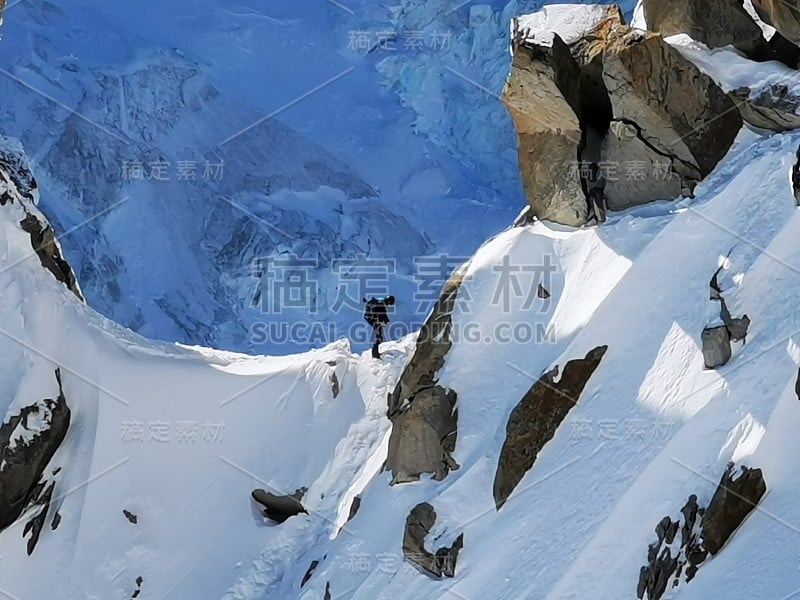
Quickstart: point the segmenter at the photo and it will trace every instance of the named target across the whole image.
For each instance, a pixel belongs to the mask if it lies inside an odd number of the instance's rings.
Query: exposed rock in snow
[[[31,244],[42,265],[54,275],[58,281],[63,283],[83,301],[82,296],[71,267],[62,257],[60,248],[56,240],[52,227],[33,214],[27,214],[20,224],[23,230],[31,236]]]
[[[349,510],[348,515],[347,522],[351,521],[356,516],[361,505],[361,499],[360,495],[354,496]]]
[[[557,366],[543,375],[530,389],[510,415],[506,430],[506,437],[499,458],[494,483],[494,496],[496,508],[500,510],[523,477],[533,466],[540,451],[552,438],[564,419],[577,403],[584,388],[599,365],[607,350],[607,346],[600,346],[589,352],[585,358],[572,360],[567,363],[560,378],[556,381],[559,371]]]
[[[718,367],[723,366],[730,361],[732,354],[730,333],[725,325],[705,328],[702,333],[702,348],[705,366],[708,369],[714,369]]]
[[[683,575],[688,582],[695,576],[698,565],[706,559],[708,553],[703,547],[700,537],[701,525],[704,509],[698,506],[697,496],[692,494],[681,510],[682,517],[675,521],[668,516],[664,517],[654,529],[658,539],[648,547],[648,564],[641,568],[637,588],[637,597],[652,600],[659,600],[669,588],[678,586]]]
[[[303,513],[308,513],[301,501],[307,489],[302,488],[289,495],[277,495],[262,489],[253,490],[252,494],[252,498],[264,507],[262,514],[269,519],[278,523],[282,523],[291,517]]]
[[[792,167],[790,175],[793,195],[797,206],[800,207],[800,146],[796,153],[796,160]]]
[[[0,205],[4,206],[8,203],[14,203],[21,212],[21,228],[30,235],[31,246],[43,266],[49,271],[82,301],[83,297],[71,267],[62,257],[61,247],[56,239],[52,228],[41,215],[36,207],[38,196],[38,187],[23,149],[18,141],[0,136]]]
[[[40,534],[46,520],[55,487],[55,482],[51,482],[38,497],[31,497],[32,506],[39,507],[39,512],[27,522],[23,530],[23,537],[27,536],[30,532],[30,537],[28,540],[26,550],[28,555],[32,554],[39,540]],[[54,525],[53,529],[57,528]]]
[[[300,586],[301,588],[305,586],[306,583],[310,580],[314,573],[314,572],[319,565],[320,560],[312,560],[301,581]]]
[[[709,504],[702,522],[702,532],[703,544],[710,554],[716,555],[751,512],[754,510],[766,492],[767,488],[761,469],[753,469],[743,466],[734,470],[734,463],[729,463]]]
[[[407,408],[392,416],[393,427],[389,443],[389,453],[386,466],[393,474],[392,483],[404,483],[418,480],[422,473],[432,473],[435,480],[445,479],[449,471],[458,467],[451,455],[455,448],[457,433],[457,412],[456,405],[457,395],[455,391],[436,386],[421,389],[415,393]]]
[[[433,310],[419,334],[415,351],[393,391],[388,397],[388,414],[393,424],[389,445],[386,467],[392,472],[394,484],[417,480],[422,473],[432,473],[436,479],[444,479],[450,470],[459,467],[451,455],[455,448],[457,435],[457,391],[441,387],[436,376],[445,363],[445,358],[451,347],[452,314],[463,278],[463,267],[456,270],[445,285]]]
[[[138,522],[138,516],[135,514],[131,512],[126,509],[123,509],[123,514],[128,521],[132,524],[137,524]]]
[[[63,441],[69,428],[71,412],[63,392],[60,370],[56,369],[55,374],[59,389],[56,399],[45,399],[23,408],[16,414],[9,416],[0,428],[0,529],[4,529],[16,521],[29,503],[41,504],[41,511],[25,530],[33,533],[28,545],[29,554],[36,545],[49,506],[53,483],[43,495],[44,483],[40,479],[45,469]]]
[[[602,142],[601,155],[605,163],[613,165],[637,165],[639,175],[630,177],[618,174],[606,182],[603,190],[609,210],[623,210],[640,203],[642,197],[657,199],[677,199],[683,191],[680,176],[663,168],[665,161],[671,161],[669,156],[659,152],[642,140],[640,131],[634,124],[621,121],[612,121],[607,135]],[[660,170],[663,176],[651,176]]]
[[[141,588],[143,583],[143,579],[141,576],[137,576],[135,580],[136,588],[133,592],[131,596],[131,600],[138,598],[141,592]]]
[[[701,565],[709,555],[716,555],[746,518],[756,507],[767,490],[761,470],[743,466],[734,472],[734,463],[729,463],[709,504],[705,509],[699,506],[696,495],[691,495],[686,504],[681,510],[683,517],[675,522],[667,515],[656,527],[657,540],[648,547],[648,564],[641,568],[637,592],[638,599],[659,600],[668,589],[678,586],[684,577],[686,582],[692,581]],[[679,530],[681,535],[679,545],[676,536]]]
[[[407,518],[404,530],[402,548],[405,558],[428,575],[438,578],[445,577],[454,578],[458,555],[463,546],[463,534],[459,535],[450,547],[444,546],[432,553],[425,548],[425,540],[436,522],[436,513],[432,505],[428,503],[420,503],[412,509]]]
[[[731,95],[736,103],[745,122],[757,128],[778,132],[782,132],[800,128],[800,115],[797,111],[800,107],[800,97],[785,84],[774,84],[752,91],[746,87],[741,87],[732,91]]]

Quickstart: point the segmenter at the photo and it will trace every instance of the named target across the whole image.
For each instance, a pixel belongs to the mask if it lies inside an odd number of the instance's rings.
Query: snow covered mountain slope
[[[13,598],[223,598],[230,600],[289,598],[636,598],[651,575],[666,585],[668,598],[790,599],[800,593],[797,549],[800,544],[800,471],[796,468],[800,348],[798,220],[795,181],[800,134],[742,130],[726,158],[696,187],[695,198],[655,203],[612,214],[601,227],[573,229],[540,222],[507,229],[490,238],[452,277],[421,333],[385,345],[382,363],[352,352],[346,339],[306,353],[280,357],[253,356],[147,340],[101,316],[88,304],[35,202],[58,204],[57,192],[81,196],[48,177],[61,164],[41,127],[36,155],[45,168],[45,184],[35,186],[20,147],[8,139],[0,144],[0,378],[0,413],[0,521],[12,523],[0,531],[0,594]],[[138,82],[161,73],[186,102],[187,114],[168,111],[130,145],[151,148],[140,139],[189,139],[194,130],[190,107],[232,115],[238,110],[192,78],[196,62],[165,52],[122,74],[126,97],[159,104]],[[258,135],[262,143],[272,133],[305,157],[314,156],[337,186],[297,191],[299,199],[333,199],[354,212],[372,184],[303,132],[273,125]],[[102,234],[111,244],[117,235],[131,243],[156,224],[184,222],[201,231],[207,215],[153,201],[157,215],[107,215]],[[731,318],[749,318],[749,329],[724,366],[705,368],[705,332]],[[279,523],[266,519],[251,492],[260,489],[283,497],[299,492],[302,511]],[[428,243],[421,234],[412,239],[388,209],[362,218],[392,244]],[[92,127],[73,113],[61,139],[84,156],[107,156],[90,143]],[[753,472],[763,479],[767,493],[745,512],[718,482],[748,483]],[[310,177],[293,156],[261,155],[259,141],[240,160],[276,160],[274,168]],[[105,112],[107,85],[82,89],[86,111]],[[763,80],[759,65],[741,62],[741,80],[753,85]],[[133,278],[148,285],[149,263],[127,263]],[[304,218],[335,219],[336,210],[302,207]],[[226,322],[203,303],[191,308],[217,326]],[[269,210],[289,210],[285,191],[269,196]],[[687,43],[686,54],[700,53],[714,75],[714,54]],[[252,234],[233,254],[258,244]],[[438,471],[416,468],[422,463],[448,466]],[[305,235],[297,243],[314,245],[319,239]],[[217,228],[236,227],[218,215]],[[163,264],[154,247],[152,265]],[[169,274],[152,273],[162,285]],[[189,286],[187,299],[202,291]]]
[[[390,430],[385,403],[414,339],[387,346],[390,359],[383,365],[351,355],[344,343],[293,358],[262,358],[151,343],[126,333],[94,313],[33,260],[2,272],[4,377],[9,412],[58,392],[52,370],[60,366],[72,419],[68,435],[47,469],[57,471],[54,501],[37,546],[28,558],[18,523],[1,533],[3,589],[18,598],[46,597],[52,589],[64,590],[61,597],[129,598],[142,576],[141,594],[172,598],[290,598],[349,597],[475,597],[632,598],[658,522],[665,514],[676,518],[691,493],[706,507],[729,460],[763,470],[769,492],[726,546],[676,591],[683,598],[703,598],[724,589],[726,598],[782,598],[799,588],[795,566],[798,476],[791,460],[797,422],[798,323],[792,300],[797,294],[796,210],[788,175],[800,137],[793,135],[763,137],[743,131],[731,155],[699,189],[697,200],[645,207],[615,217],[603,227],[568,233],[540,224],[507,230],[486,244],[469,263],[453,316],[453,345],[437,380],[458,393],[458,428],[454,459],[461,467],[439,482],[431,480],[389,486],[390,474],[381,472]],[[491,492],[509,415],[541,373],[606,344],[609,348],[574,407],[499,512]],[[464,534],[454,579],[435,581],[410,566],[402,551],[404,523],[410,509],[429,501],[438,515],[427,547],[445,546]],[[753,327],[728,366],[704,371],[699,335],[719,310],[709,298],[709,280],[722,263],[718,281],[733,314],[749,314]],[[258,486],[285,494],[305,486],[308,513],[268,526],[247,495]],[[3,206],[5,257],[10,264],[31,254],[29,239],[16,225],[18,205]],[[541,271],[518,272],[512,283],[502,265],[542,265]],[[355,494],[361,503],[352,520],[345,524]],[[300,584],[313,560],[319,563],[302,590]],[[547,300],[535,293],[539,282],[552,294]],[[49,527],[55,511],[61,516],[57,530]],[[333,397],[333,372],[341,389]],[[556,270],[546,277],[549,256]]]
[[[65,401],[71,414],[67,436],[44,470],[43,480],[56,483],[45,512],[43,530],[30,558],[22,530],[43,508],[39,502],[0,534],[2,593],[13,598],[129,598],[139,586],[143,597],[219,598],[244,564],[249,564],[265,545],[280,547],[285,563],[274,567],[275,579],[326,532],[343,505],[348,508],[356,491],[349,489],[386,436],[385,396],[400,367],[408,342],[391,343],[388,362],[375,363],[351,353],[345,341],[308,354],[281,358],[250,357],[217,351],[149,342],[101,318],[37,262],[28,234],[17,223],[27,213],[40,215],[14,184],[2,209],[2,349],[3,413],[10,417],[59,393],[54,370],[59,369]],[[307,487],[303,501],[311,517],[270,528],[248,499],[254,487],[282,494]],[[42,422],[18,425],[2,455],[6,458],[15,446],[38,447],[37,437],[47,439],[53,417],[39,410]],[[4,140],[3,175],[17,181],[26,168],[10,169],[8,156],[19,157],[18,148]],[[7,490],[9,470],[0,465],[0,479]]]

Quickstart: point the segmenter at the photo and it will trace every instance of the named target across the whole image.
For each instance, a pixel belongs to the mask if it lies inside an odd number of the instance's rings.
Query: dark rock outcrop
[[[27,522],[23,531],[23,538],[29,533],[32,534],[27,543],[27,554],[31,555],[37,544],[43,527],[46,520],[52,497],[55,486],[55,482],[51,482],[40,496],[34,500],[32,499],[33,504],[41,507],[37,515]]]
[[[338,398],[340,391],[340,383],[337,375],[335,371],[331,375],[331,387],[332,395],[334,399]]]
[[[793,192],[794,197],[797,204],[800,208],[800,146],[796,153],[796,161],[792,169],[791,176],[791,180]]]
[[[42,265],[52,273],[58,281],[63,283],[82,301],[84,300],[72,269],[63,258],[52,228],[40,217],[35,214],[35,196],[37,185],[29,166],[24,152],[19,146],[16,150],[10,145],[0,150],[0,207],[10,203],[18,205],[25,215],[20,224],[23,230],[30,235],[31,244]]]
[[[731,340],[735,342],[746,341],[746,337],[748,332],[751,321],[747,314],[742,317],[731,318],[726,321],[726,326],[728,330]]]
[[[734,472],[734,464],[730,462],[709,505],[704,518],[702,531],[704,545],[710,554],[716,555],[749,514],[754,510],[766,492],[766,484],[761,469],[751,469],[747,467],[742,467],[739,473]]]
[[[301,581],[300,588],[304,587],[306,583],[310,580],[319,564],[319,560],[312,560],[308,568]]]
[[[402,547],[405,558],[425,573],[436,578],[449,577],[454,577],[458,555],[463,546],[463,534],[459,535],[450,547],[442,547],[432,553],[425,548],[425,539],[436,522],[436,513],[433,507],[428,503],[422,503],[413,508],[407,518],[403,538]]]
[[[137,587],[136,588],[132,594],[131,599],[132,600],[138,598],[141,592],[142,582],[143,584],[143,578],[140,576],[138,576],[135,581]]]
[[[655,529],[657,540],[648,547],[647,564],[641,568],[637,588],[638,599],[659,600],[668,588],[679,585],[681,575],[685,573],[688,582],[693,578],[697,570],[697,566],[705,560],[707,552],[702,546],[699,533],[699,524],[705,511],[697,505],[697,496],[691,495],[681,511],[683,517],[674,521],[667,515],[659,522]],[[674,543],[680,532],[680,545]]]
[[[135,514],[125,509],[122,510],[123,514],[128,521],[132,524],[137,524],[138,522],[138,516]]]
[[[760,89],[755,96],[750,89],[746,87],[738,88],[730,93],[731,97],[735,102],[744,121],[754,127],[774,131],[779,133],[800,128],[800,115],[796,113],[800,107],[800,97],[791,92],[787,86],[782,84],[777,84]]]
[[[641,568],[636,594],[639,599],[659,600],[669,588],[678,586],[684,577],[687,583],[693,579],[702,563],[711,555],[717,554],[765,494],[766,486],[761,470],[743,467],[738,475],[734,473],[734,463],[729,463],[707,508],[699,506],[696,495],[691,495],[681,511],[682,517],[675,521],[666,515],[655,528],[657,540],[648,547],[647,564]],[[675,544],[677,533],[680,533],[680,544]]]
[[[618,6],[607,7],[590,31],[565,43],[556,31],[551,43],[528,32],[521,33],[515,20],[514,53],[511,72],[502,96],[517,129],[520,168],[528,202],[536,216],[568,225],[581,225],[593,218],[602,223],[606,209],[618,210],[652,201],[692,195],[696,183],[709,174],[727,152],[743,123],[734,103],[715,82],[654,33],[636,31],[626,25]],[[614,165],[615,173],[603,172],[600,165]],[[745,14],[758,34],[760,29]],[[617,172],[630,167],[633,173]]]
[[[332,600],[332,596],[330,588],[330,582],[326,582],[326,585],[324,595],[324,599],[322,600]]]
[[[282,523],[291,517],[301,513],[308,513],[301,502],[307,488],[300,488],[290,495],[276,495],[261,489],[252,490],[252,499],[263,506],[262,514],[269,519],[278,523]]]
[[[20,224],[23,230],[30,235],[31,244],[43,267],[50,271],[55,277],[76,295],[79,299],[84,301],[71,267],[62,257],[60,249],[56,241],[54,233],[51,227],[32,214],[27,214]]]
[[[720,318],[723,324],[706,327],[702,334],[702,349],[706,369],[713,369],[728,363],[732,356],[731,342],[746,342],[746,338],[751,322],[749,316],[745,314],[741,317],[732,317],[723,294],[719,281],[719,277],[724,267],[720,267],[714,274],[709,282],[710,292],[710,299],[720,303]]]
[[[533,466],[540,451],[552,438],[564,419],[577,402],[587,383],[599,365],[607,350],[607,346],[600,346],[589,352],[585,358],[568,361],[557,383],[558,367],[541,376],[511,413],[506,430],[506,438],[501,451],[494,483],[494,497],[497,510],[501,508],[524,476]]]
[[[706,369],[714,369],[725,365],[730,361],[732,354],[730,333],[725,325],[715,327],[705,328],[702,333],[702,350]]]
[[[457,433],[456,391],[439,386],[437,376],[451,347],[452,314],[462,280],[461,271],[456,271],[446,283],[432,312],[420,332],[414,354],[404,370],[394,390],[388,397],[388,415],[393,425],[390,437],[386,467],[393,473],[393,484],[418,480],[422,473],[432,473],[437,480],[441,480],[453,469],[459,468],[451,456],[455,448]]]
[[[799,401],[800,399],[800,369],[799,367],[796,380],[795,387],[795,392],[798,399]]]
[[[29,541],[29,552],[33,549],[46,516],[52,494],[52,484],[46,489],[41,477],[48,464],[65,438],[70,422],[71,413],[63,392],[60,369],[56,369],[55,374],[59,389],[56,399],[45,399],[22,409],[18,413],[7,418],[0,428],[0,501],[0,531],[14,523],[29,504],[40,504],[42,508],[38,516],[25,528],[32,533],[32,537]],[[28,425],[35,418],[37,422],[36,426],[29,429]]]
[[[357,514],[360,508],[361,504],[361,497],[357,494],[353,499],[350,507],[347,522],[351,521]]]

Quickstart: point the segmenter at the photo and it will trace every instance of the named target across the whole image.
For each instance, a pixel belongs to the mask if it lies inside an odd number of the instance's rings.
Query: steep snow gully
[[[532,3],[462,6],[442,14],[441,4],[403,2],[387,12],[363,2],[329,4],[321,13],[288,7],[226,6],[223,34],[205,23],[182,51],[157,50],[186,13],[170,3],[149,31],[138,12],[80,0],[84,18],[57,2],[14,8],[25,27],[11,32],[0,48],[36,48],[7,72],[38,91],[33,106],[5,90],[2,119],[23,141],[0,137],[0,595],[11,599],[178,599],[491,598],[790,599],[800,594],[800,320],[800,214],[800,132],[791,129],[800,107],[800,75],[791,61],[797,24],[774,3],[673,2],[686,8],[666,18],[648,1],[616,8]],[[250,317],[239,302],[244,276],[230,269],[273,254],[324,255],[395,252],[408,263],[392,274],[392,288],[411,295],[413,258],[434,251],[462,255],[414,331],[383,344],[381,361],[345,337],[307,345],[303,353],[244,354],[174,341],[215,342],[243,349]],[[468,32],[453,35],[453,49],[475,73],[445,78],[452,65],[404,52],[384,57],[371,45],[359,60],[373,61],[338,103],[310,98],[316,118],[286,115],[286,123],[268,122],[230,158],[231,180],[160,188],[151,180],[104,179],[128,147],[176,159],[195,142],[245,106],[258,89],[236,60],[245,49],[308,52],[295,36],[305,25],[317,53],[343,31],[368,29],[372,19],[387,19],[395,32],[445,30],[468,18]],[[612,179],[611,164],[631,170],[636,148],[663,148],[655,154],[708,160],[689,185],[661,186],[687,174],[668,164],[662,180]],[[590,125],[585,99],[604,85],[616,120],[636,122],[636,131]],[[720,138],[686,121],[720,110],[737,110]],[[80,222],[122,200],[128,192],[148,202],[118,213],[111,209],[84,231]],[[768,36],[732,45],[711,19]],[[229,194],[224,212],[206,214],[191,202],[220,193]],[[80,58],[92,43],[108,49],[117,69]],[[536,140],[548,139],[552,156],[565,149],[575,164],[544,163]],[[281,40],[259,42],[257,33],[278,24],[289,28]],[[496,97],[473,85],[482,79],[499,89],[511,66],[508,88]],[[581,224],[574,226],[541,218],[542,207]],[[292,244],[265,235],[264,223],[290,234]],[[551,173],[549,198],[529,173]],[[162,245],[134,252],[144,230]],[[366,135],[383,122],[389,137],[377,145]],[[377,103],[346,116],[362,92]],[[292,86],[290,68],[276,69],[275,85]],[[415,323],[408,298],[394,318]],[[67,114],[54,89],[81,107]],[[331,318],[327,295],[315,319]],[[158,302],[134,314],[145,295]],[[579,136],[565,142],[566,122]],[[127,53],[150,45],[134,62]]]

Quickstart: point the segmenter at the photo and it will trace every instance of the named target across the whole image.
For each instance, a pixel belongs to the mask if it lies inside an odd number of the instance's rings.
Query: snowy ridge
[[[791,180],[800,134],[765,135],[744,129],[726,159],[698,186],[693,199],[655,204],[612,215],[602,227],[573,230],[540,222],[504,230],[487,241],[468,262],[452,316],[452,345],[435,383],[458,393],[456,468],[442,482],[428,478],[392,486],[383,465],[388,453],[387,398],[415,350],[415,335],[385,344],[382,363],[353,352],[346,339],[296,356],[257,356],[147,340],[98,314],[39,263],[21,222],[29,211],[42,221],[24,178],[8,181],[14,200],[0,205],[0,409],[7,419],[56,395],[53,370],[59,367],[72,418],[66,438],[44,470],[57,487],[49,509],[30,505],[20,521],[0,532],[0,593],[23,600],[53,597],[93,599],[164,598],[255,600],[278,598],[545,598],[550,599],[633,598],[656,526],[665,515],[677,518],[690,495],[707,507],[729,462],[763,470],[769,491],[720,552],[703,563],[697,575],[669,592],[669,598],[790,599],[800,587],[796,552],[800,518],[798,367],[800,363],[800,247],[800,220]],[[497,509],[492,489],[511,413],[541,375],[607,345],[607,351],[586,386],[502,508]],[[404,528],[410,511],[424,501],[435,507],[437,519],[425,542],[431,551],[464,539],[453,579],[432,579],[412,566],[404,555]],[[727,366],[705,370],[700,335],[721,313],[709,296],[714,274],[731,314],[750,316],[752,326]],[[345,190],[312,184],[309,190],[251,198],[256,206],[307,223],[334,220],[328,200],[344,201]],[[278,525],[265,519],[250,495],[258,487],[283,495],[304,487],[303,512]],[[713,71],[755,83],[765,73],[744,62],[740,74],[725,68],[726,50],[710,54],[684,43],[682,49]],[[49,517],[31,557],[19,529],[44,509]],[[473,32],[494,33],[500,17],[485,6],[469,12]],[[316,144],[276,125],[283,142],[294,138],[305,153],[339,164]],[[185,60],[172,55],[126,74],[146,78],[159,65],[170,72]],[[11,438],[32,441],[46,419],[43,411]],[[256,256],[259,233],[249,230],[251,242],[229,248],[233,256]],[[394,16],[431,24],[432,15],[422,8]],[[192,129],[169,105],[163,112],[171,127]],[[436,138],[423,117],[444,114],[417,104],[420,127]],[[379,210],[383,227],[414,220]],[[129,221],[106,221],[109,244]],[[386,246],[408,242],[402,228],[393,227]],[[398,87],[407,92],[428,79],[409,75]],[[129,116],[138,103],[127,92],[121,105]],[[90,103],[108,100],[108,88],[99,85]],[[29,134],[49,150],[45,128]],[[308,203],[297,214],[286,206],[298,198]],[[197,99],[201,89],[190,84],[185,98]],[[389,60],[377,73],[399,73]],[[8,141],[9,155],[20,157],[20,147]],[[122,130],[131,132],[135,124],[122,118]],[[367,226],[353,235],[357,247]],[[507,271],[522,264],[540,269]],[[177,217],[188,209],[167,207]],[[204,304],[196,314],[213,315]]]

